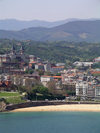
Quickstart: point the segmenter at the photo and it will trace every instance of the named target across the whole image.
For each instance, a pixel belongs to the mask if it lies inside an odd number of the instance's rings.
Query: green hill
[[[55,42],[44,42],[28,41],[19,41],[3,39],[0,39],[0,54],[9,53],[11,49],[12,45],[14,45],[18,52],[20,48],[21,43],[23,46],[26,54],[32,54],[36,56],[37,57],[39,57],[44,60],[48,60],[52,62],[66,62],[68,63],[78,61],[91,61],[95,58],[99,56],[100,56],[100,43],[94,43],[78,42],[74,43],[76,42],[59,41]]]
[[[44,28],[40,27],[34,28],[30,28],[19,31],[10,31],[0,30],[0,38],[16,39],[19,40],[27,40],[44,41],[81,41],[96,42],[100,42],[100,20],[96,20],[94,21],[80,21],[70,22],[66,24],[52,28]]]

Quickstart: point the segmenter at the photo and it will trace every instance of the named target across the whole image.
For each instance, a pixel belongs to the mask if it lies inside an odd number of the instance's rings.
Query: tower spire
[[[24,49],[23,45],[21,45],[20,52],[20,54],[23,54],[24,53]]]
[[[11,52],[11,54],[15,54],[15,49],[14,45],[12,45]]]

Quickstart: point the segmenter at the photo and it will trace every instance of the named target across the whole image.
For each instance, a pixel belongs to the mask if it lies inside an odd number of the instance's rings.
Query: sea
[[[0,133],[100,133],[100,113],[88,112],[24,112],[26,113],[23,112],[19,113],[0,113]]]

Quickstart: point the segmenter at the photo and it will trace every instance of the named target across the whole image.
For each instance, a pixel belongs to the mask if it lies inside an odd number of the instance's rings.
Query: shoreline
[[[39,106],[33,107],[23,108],[15,109],[9,112],[100,112],[100,104],[71,104],[69,105],[55,105],[43,106]]]

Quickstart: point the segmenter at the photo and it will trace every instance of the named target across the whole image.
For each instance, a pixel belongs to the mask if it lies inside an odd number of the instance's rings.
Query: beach
[[[100,112],[100,104],[70,104],[66,105],[56,105],[42,106],[32,107],[24,108],[16,109],[10,112],[48,112],[63,111],[74,111],[75,113],[75,111],[79,112],[77,111],[82,112]]]

